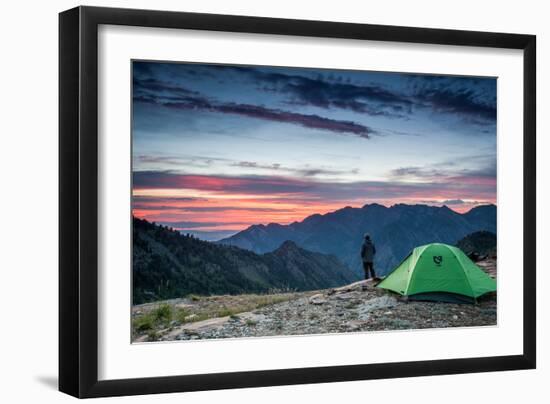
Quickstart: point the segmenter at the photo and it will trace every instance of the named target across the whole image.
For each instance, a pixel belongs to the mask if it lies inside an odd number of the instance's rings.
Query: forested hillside
[[[273,252],[262,255],[233,246],[220,245],[200,240],[192,236],[184,235],[170,228],[134,218],[133,223],[133,303],[137,304],[146,302],[185,296],[191,294],[209,295],[217,294],[261,293],[277,290],[294,290],[303,291],[338,286],[356,279],[350,270],[333,256],[307,251],[297,246],[292,242],[286,242]]]

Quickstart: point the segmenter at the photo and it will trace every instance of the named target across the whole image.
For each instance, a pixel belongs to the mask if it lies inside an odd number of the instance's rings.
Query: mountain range
[[[334,255],[354,272],[356,277],[360,277],[362,273],[360,251],[365,233],[370,234],[376,246],[375,267],[380,275],[386,274],[402,260],[414,247],[433,242],[440,242],[454,245],[461,239],[471,233],[484,230],[496,233],[497,207],[491,204],[476,207],[465,213],[461,214],[445,206],[439,207],[418,204],[418,205],[399,204],[388,207],[377,204],[369,204],[359,208],[346,207],[323,215],[317,214],[310,216],[299,222],[283,225],[274,223],[254,225],[232,236],[219,241],[218,244],[235,246],[261,254],[276,250],[284,241],[292,241],[302,248],[315,252]]]
[[[300,291],[322,289],[345,284],[357,279],[355,274],[334,256],[305,250],[291,241],[284,241],[271,252],[260,254],[237,247],[203,241],[192,236],[184,235],[173,229],[136,218],[133,218],[133,303],[137,304],[195,294],[203,295],[224,294],[259,293],[286,290],[295,290]]]

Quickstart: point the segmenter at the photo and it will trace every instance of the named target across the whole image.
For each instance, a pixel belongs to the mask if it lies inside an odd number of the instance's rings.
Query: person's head
[[[365,240],[370,240],[371,239],[370,234],[366,233],[364,236]]]

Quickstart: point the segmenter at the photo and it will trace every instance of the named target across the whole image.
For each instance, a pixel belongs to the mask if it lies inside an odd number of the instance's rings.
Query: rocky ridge
[[[340,287],[311,292],[300,292],[281,298],[279,302],[259,306],[255,309],[234,314],[183,323],[173,322],[169,326],[152,333],[144,333],[136,335],[135,342],[254,337],[376,331],[496,325],[497,321],[496,306],[496,294],[491,294],[481,297],[476,305],[407,301],[398,296],[377,288],[372,280],[367,280]],[[496,260],[490,259],[477,264],[490,275],[496,278]],[[207,298],[201,301],[186,304],[213,304]],[[217,297],[219,305],[231,298]],[[133,311],[142,311],[148,308],[136,306]],[[183,304],[175,301],[171,304]]]

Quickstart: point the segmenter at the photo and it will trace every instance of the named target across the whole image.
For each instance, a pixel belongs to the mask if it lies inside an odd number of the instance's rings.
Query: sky
[[[372,203],[389,206],[399,203],[445,206],[462,213],[478,205],[496,202],[496,78],[486,78],[300,68],[133,61],[132,113],[133,215],[170,226],[208,240],[224,238],[254,224],[291,223],[316,213],[322,214],[348,206],[357,207]]]

